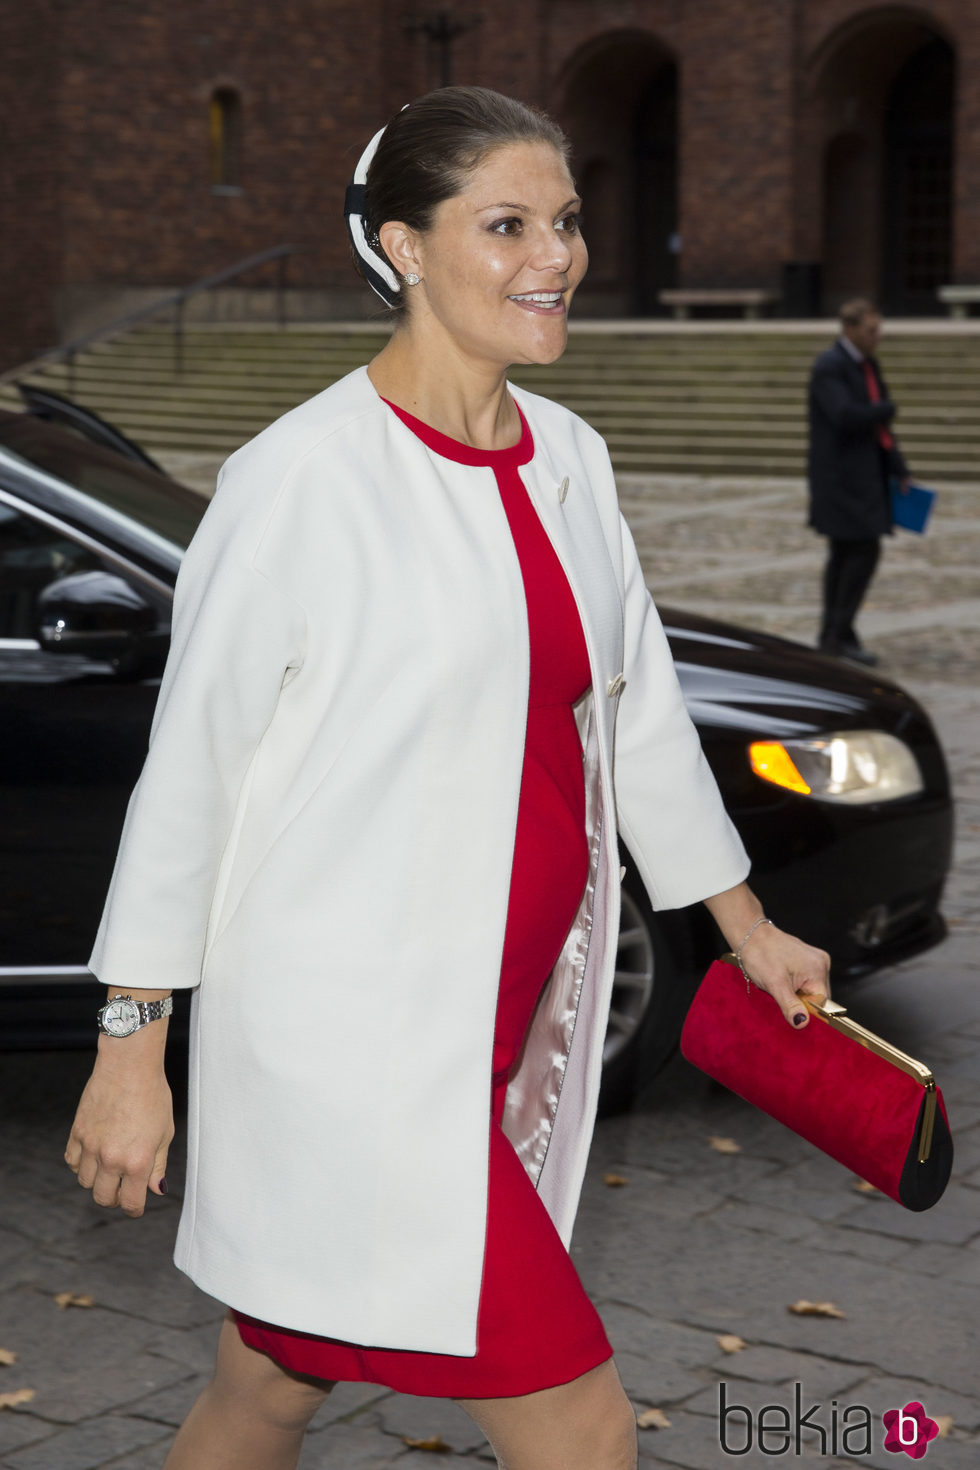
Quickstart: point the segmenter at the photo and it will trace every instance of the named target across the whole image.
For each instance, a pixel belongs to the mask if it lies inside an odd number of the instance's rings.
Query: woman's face
[[[567,314],[571,298],[586,270],[588,255],[579,227],[580,200],[561,154],[550,143],[510,143],[495,150],[473,171],[461,193],[437,206],[431,229],[413,239],[421,285],[407,289],[422,296],[411,298],[412,323],[438,324],[468,356],[495,365],[552,362],[562,354],[567,341]]]

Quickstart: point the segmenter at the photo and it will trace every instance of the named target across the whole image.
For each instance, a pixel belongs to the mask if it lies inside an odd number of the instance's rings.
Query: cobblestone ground
[[[894,1467],[897,1458],[882,1449],[881,1413],[918,1399],[947,1432],[928,1447],[927,1464],[946,1470],[980,1464],[980,996],[975,936],[980,928],[980,722],[980,486],[945,489],[928,538],[894,537],[861,620],[862,636],[882,656],[884,670],[924,698],[944,738],[960,803],[956,862],[945,905],[952,934],[942,949],[881,974],[847,996],[852,1014],[933,1065],[943,1086],[958,1147],[953,1182],[938,1208],[919,1216],[857,1189],[851,1176],[678,1060],[651,1085],[634,1114],[598,1125],[572,1253],[606,1323],[624,1382],[638,1412],[660,1407],[670,1426],[640,1431],[641,1463],[693,1470],[735,1464],[772,1464],[772,1454],[726,1455],[718,1439],[719,1382],[735,1404],[793,1406],[795,1383],[821,1430],[804,1430],[799,1457],[834,1469],[856,1463]],[[59,1161],[71,1110],[89,1063],[83,1056],[5,1057],[0,1088],[0,1346],[18,1356],[0,1371],[0,1394],[33,1389],[32,1399],[0,1413],[0,1460],[7,1470],[154,1470],[210,1368],[221,1311],[169,1265],[180,1194],[156,1201],[140,1222],[105,1214],[77,1191]],[[822,547],[804,528],[799,482],[659,478],[623,480],[623,500],[658,600],[813,642]],[[409,1470],[493,1463],[481,1435],[454,1404],[402,1396],[371,1386],[340,1385],[315,1420],[304,1449],[302,1470]],[[859,1404],[871,1409],[875,1450],[867,1456],[841,1434]],[[844,1317],[797,1316],[786,1308],[800,1299],[835,1303]],[[184,459],[178,469],[208,489],[216,465]],[[63,1291],[91,1297],[94,1305],[60,1308],[54,1298]],[[719,1153],[708,1144],[711,1134],[735,1139],[738,1153]],[[435,1437],[450,1448],[435,1455],[407,1443]],[[730,1448],[743,1445],[743,1415],[733,1417]],[[718,1343],[728,1333],[747,1344],[731,1354]],[[627,1182],[608,1188],[607,1172]],[[179,1156],[167,1173],[180,1180]]]

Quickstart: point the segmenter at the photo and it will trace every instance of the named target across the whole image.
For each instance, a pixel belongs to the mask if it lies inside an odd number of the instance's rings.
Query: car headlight
[[[919,793],[925,788],[914,753],[894,735],[878,731],[846,731],[813,738],[753,742],[748,749],[753,772],[769,782],[822,801],[853,804],[887,801]]]

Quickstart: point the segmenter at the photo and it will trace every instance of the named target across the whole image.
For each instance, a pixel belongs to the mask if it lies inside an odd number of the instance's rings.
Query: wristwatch
[[[106,1035],[114,1037],[126,1037],[155,1020],[169,1016],[173,1009],[172,996],[152,1002],[137,1002],[129,995],[117,995],[99,1010],[97,1018],[99,1030]]]

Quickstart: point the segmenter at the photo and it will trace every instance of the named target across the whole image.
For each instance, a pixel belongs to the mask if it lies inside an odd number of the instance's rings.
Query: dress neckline
[[[516,402],[522,428],[521,437],[515,445],[500,449],[486,449],[468,445],[437,430],[379,394],[383,401],[396,415],[426,446],[442,456],[458,463],[476,467],[491,467],[497,470],[515,469],[531,460],[535,451],[530,427]]]

